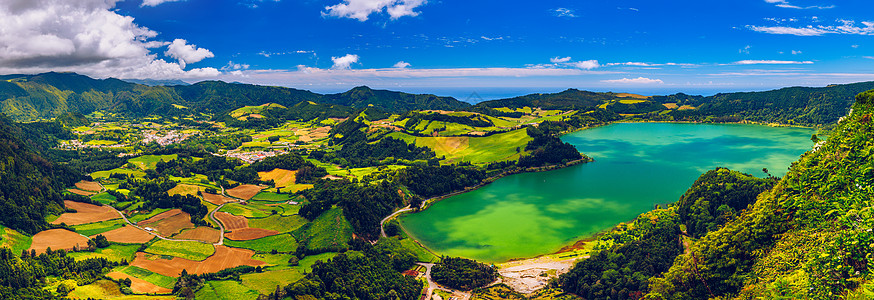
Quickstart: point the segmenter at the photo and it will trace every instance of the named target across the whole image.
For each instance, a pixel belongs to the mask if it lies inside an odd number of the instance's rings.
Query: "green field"
[[[517,159],[521,155],[515,150],[518,148],[523,151],[528,142],[532,139],[527,133],[525,129],[521,129],[493,135],[485,137],[416,137],[403,133],[398,132],[388,135],[409,142],[415,141],[416,146],[420,147],[424,146],[434,150],[437,157],[445,156],[447,163],[455,163],[463,161],[469,161],[476,164],[483,164],[498,161],[513,160]]]
[[[78,252],[69,252],[68,256],[72,257],[78,261],[90,258],[104,258],[113,261],[120,261],[124,260],[129,262],[133,260],[135,254],[140,246],[141,245],[129,245],[113,244],[105,248],[97,248],[92,252],[88,251]]]
[[[141,268],[134,266],[121,266],[114,269],[115,270],[149,282],[159,286],[172,289],[176,281],[176,278],[167,276],[161,274],[155,273],[146,269]]]
[[[171,209],[154,209],[154,210],[150,212],[147,214],[137,214],[128,218],[132,223],[136,223],[145,220],[163,212],[169,211]]]
[[[286,108],[280,104],[270,103],[261,105],[257,106],[245,106],[241,108],[234,110],[228,114],[232,117],[237,118],[244,115],[253,114],[259,114],[266,109],[271,108]]]
[[[110,220],[99,222],[72,226],[75,230],[78,233],[86,236],[90,236],[102,233],[116,229],[121,228],[126,222],[121,219],[113,219],[115,220]]]
[[[134,177],[141,178],[145,177],[145,173],[139,170],[133,170],[122,168],[118,168],[114,169],[102,171],[99,171],[91,173],[92,178],[96,179],[103,178],[107,178],[113,173],[123,174],[128,175],[133,175]]]
[[[405,238],[400,240],[400,244],[405,248],[411,250],[417,257],[418,261],[427,263],[439,261],[439,257],[430,252],[417,243],[414,239],[409,238]]]
[[[325,262],[335,257],[339,253],[330,252],[328,253],[324,253],[316,255],[311,255],[305,257],[299,261],[299,265],[295,267],[302,273],[306,274],[312,271],[312,267],[316,261],[321,261]]]
[[[307,245],[307,249],[318,251],[329,249],[335,249],[339,247],[344,248],[348,247],[348,242],[352,237],[353,231],[351,225],[345,218],[341,209],[336,206],[316,218],[305,231],[305,235],[309,240]]]
[[[158,161],[165,161],[165,162],[176,159],[179,156],[176,154],[172,154],[170,155],[144,155],[139,157],[133,158],[128,160],[128,162],[133,164],[144,170],[147,169],[154,169],[156,166]]]
[[[110,202],[116,201],[116,197],[104,192],[93,196],[92,195],[91,199],[99,202],[105,205],[109,205]]]
[[[249,227],[266,229],[278,231],[283,233],[286,232],[291,232],[309,222],[304,218],[298,215],[289,216],[273,215],[268,217],[259,219],[255,218],[249,219]]]
[[[252,289],[262,294],[268,294],[274,292],[277,286],[282,288],[289,284],[296,282],[305,276],[295,269],[285,269],[283,270],[269,271],[261,273],[253,273],[242,275],[241,277],[243,285]]]
[[[197,299],[209,299],[228,300],[251,299],[257,298],[258,292],[245,286],[238,282],[234,281],[207,281],[201,289],[196,292],[195,297]]]
[[[106,140],[92,140],[85,143],[87,145],[114,145],[118,143],[116,141]]]
[[[177,241],[159,240],[146,248],[145,252],[160,255],[164,255],[177,257],[191,260],[200,261],[204,260],[213,254],[215,252],[214,245],[191,241]]]
[[[261,201],[276,202],[284,202],[292,199],[292,196],[288,194],[280,194],[269,192],[262,191],[253,197],[251,200]]]
[[[32,238],[17,231],[7,227],[0,225],[0,243],[0,247],[7,247],[11,249],[15,253],[20,253],[24,250],[28,249],[32,242]]]
[[[271,211],[274,210],[280,211],[281,209],[268,206],[261,204],[254,203],[250,203],[246,205],[235,203],[231,203],[224,206],[220,211],[239,216],[243,216],[249,218],[263,218],[271,215]]]
[[[204,200],[199,201],[207,208],[207,212],[212,212],[218,206]],[[215,224],[209,217],[209,213],[206,214],[203,219],[207,224],[211,224],[213,227],[218,228],[218,224]]]
[[[249,249],[260,252],[271,252],[272,250],[276,250],[280,252],[292,252],[296,251],[298,244],[292,235],[288,234],[282,234],[276,235],[253,240],[243,241],[237,241],[226,239],[224,242],[227,246],[239,248]]]

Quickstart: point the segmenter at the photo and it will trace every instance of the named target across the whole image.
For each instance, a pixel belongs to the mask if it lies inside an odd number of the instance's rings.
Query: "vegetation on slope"
[[[468,259],[457,257],[442,257],[440,262],[432,267],[431,275],[433,280],[438,283],[455,289],[464,290],[470,290],[484,286],[495,281],[498,277],[498,273],[495,267],[491,266]]]

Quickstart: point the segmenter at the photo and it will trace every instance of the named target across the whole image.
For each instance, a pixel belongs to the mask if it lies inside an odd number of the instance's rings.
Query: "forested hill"
[[[551,109],[568,110],[592,108],[615,98],[620,98],[618,94],[610,93],[599,93],[574,89],[569,89],[559,93],[535,94],[531,94],[512,98],[486,101],[480,103],[476,106],[494,108],[506,107],[510,108],[539,107],[545,109]]]
[[[64,166],[54,164],[36,153],[35,146],[25,141],[23,131],[0,113],[0,218],[2,225],[31,234],[47,229],[49,225],[45,220],[46,214],[63,212],[63,206],[61,193],[65,187],[72,185],[80,179],[80,175]]]
[[[29,121],[52,118],[67,112],[88,114],[99,109],[129,117],[142,117],[155,114],[169,116],[187,113],[193,111],[207,113],[220,113],[246,106],[274,103],[289,107],[305,101],[329,104],[340,104],[357,108],[375,107],[393,113],[401,113],[412,110],[429,109],[454,110],[471,106],[450,97],[411,94],[358,87],[344,93],[325,95],[291,88],[211,81],[206,81],[191,85],[151,86],[133,83],[111,78],[102,80],[72,73],[61,73],[52,72],[34,75],[0,75],[0,102],[3,113],[16,121]]]

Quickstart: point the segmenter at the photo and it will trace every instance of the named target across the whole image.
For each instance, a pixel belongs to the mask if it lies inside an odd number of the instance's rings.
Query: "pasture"
[[[14,253],[18,253],[29,248],[32,242],[32,238],[13,229],[0,225],[0,247],[7,247],[11,249]]]
[[[297,248],[298,244],[294,237],[289,234],[282,234],[280,235],[276,235],[243,241],[231,240],[225,240],[225,244],[232,247],[248,249],[263,253],[271,252],[273,250],[286,253],[293,253]]]
[[[208,281],[201,289],[196,292],[195,297],[197,299],[236,300],[241,299],[254,299],[258,297],[258,292],[245,286],[237,281],[226,280],[228,281]]]
[[[67,256],[73,257],[76,261],[92,258],[103,258],[112,261],[119,262],[123,260],[128,261],[132,260],[140,245],[122,245],[114,244],[104,248],[98,248],[93,251],[73,252],[69,252]]]
[[[77,233],[88,236],[92,236],[123,227],[123,224],[127,224],[120,218],[116,219],[104,221],[73,226]]]
[[[150,169],[154,169],[159,161],[167,162],[178,158],[178,154],[172,154],[170,155],[145,155],[134,158],[129,159],[128,162],[133,164],[143,170]]]
[[[241,276],[241,284],[262,294],[268,294],[275,291],[276,286],[282,287],[295,282],[303,278],[305,276],[295,269],[286,269],[282,270],[268,271],[261,273],[254,273],[246,274]]]
[[[215,253],[213,245],[190,241],[176,241],[160,240],[147,247],[144,252],[153,254],[171,256],[196,261],[202,261]]]

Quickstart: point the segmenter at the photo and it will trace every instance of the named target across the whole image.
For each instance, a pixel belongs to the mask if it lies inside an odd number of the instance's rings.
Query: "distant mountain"
[[[471,106],[469,103],[463,102],[451,97],[441,97],[431,94],[413,94],[384,90],[374,90],[365,86],[360,86],[343,93],[335,94],[329,94],[324,96],[323,103],[338,104],[355,108],[365,108],[370,106],[390,112],[397,113],[412,110],[425,110],[429,109],[440,110],[457,110]]]
[[[292,88],[211,81],[200,82],[192,85],[154,86],[128,82],[112,78],[99,80],[73,73],[59,73],[52,72],[34,75],[0,75],[0,110],[15,121],[29,121],[52,118],[67,112],[87,114],[97,110],[104,110],[132,117],[141,117],[155,114],[164,115],[176,115],[187,112],[184,107],[200,112],[221,113],[246,106],[276,103],[290,108],[301,102],[311,102],[327,104],[338,104],[360,109],[372,107],[394,113],[402,113],[410,110],[429,109],[453,110],[471,106],[453,98],[379,90],[373,90],[367,87],[358,87],[344,93],[324,95]]]
[[[180,80],[166,80],[144,79],[122,79],[122,81],[138,84],[150,86],[163,86],[190,85],[190,84]]]
[[[613,99],[618,98],[617,94],[611,93],[600,93],[573,89],[569,89],[559,93],[535,94],[531,94],[512,98],[486,101],[478,103],[477,106],[493,108],[507,107],[509,108],[538,107],[544,109],[553,109],[568,110],[592,108]]]

